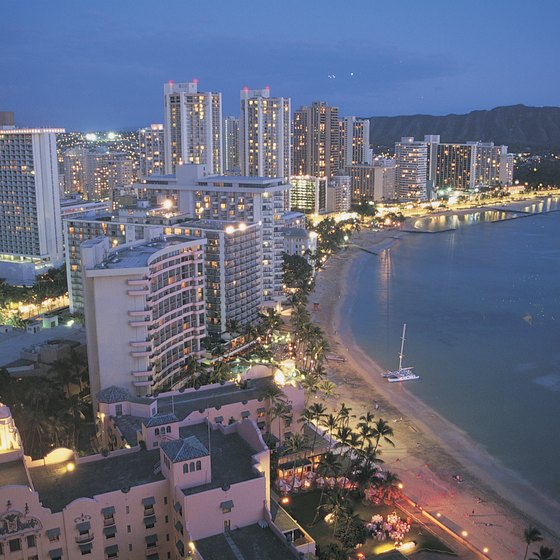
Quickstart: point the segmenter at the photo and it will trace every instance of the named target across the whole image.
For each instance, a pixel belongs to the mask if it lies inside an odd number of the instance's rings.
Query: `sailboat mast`
[[[402,368],[402,362],[404,354],[404,347],[406,328],[406,324],[407,323],[403,324],[403,331],[401,339],[401,347],[399,355],[399,370],[403,369]]]

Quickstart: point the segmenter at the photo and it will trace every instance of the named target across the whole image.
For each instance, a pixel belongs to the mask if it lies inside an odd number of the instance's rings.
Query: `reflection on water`
[[[440,215],[421,218],[415,220],[412,225],[413,229],[419,231],[433,232],[444,231],[478,223],[494,222],[513,219],[526,216],[529,213],[543,213],[556,211],[560,210],[560,197],[552,197],[547,199],[529,204],[521,209],[517,210],[506,210],[494,209],[478,210],[464,214],[444,215]]]
[[[560,216],[557,199],[527,205],[526,212],[555,212],[545,216],[528,216],[524,219],[510,219],[516,214],[499,210],[477,210],[461,216],[432,216],[422,221],[434,230],[455,230],[436,235],[406,235],[389,250],[383,251],[378,258],[363,259],[363,268],[352,280],[356,297],[349,319],[356,340],[383,368],[390,369],[396,363],[403,323],[408,324],[407,355],[422,379],[407,388],[469,434],[507,466],[518,472],[552,497],[560,500],[560,487],[557,474],[549,465],[560,461],[560,369],[559,339],[560,300],[557,296],[560,273]],[[469,228],[462,226],[481,222],[479,227]],[[500,219],[510,220],[498,225],[490,224]],[[519,453],[519,441],[523,443],[523,453]]]

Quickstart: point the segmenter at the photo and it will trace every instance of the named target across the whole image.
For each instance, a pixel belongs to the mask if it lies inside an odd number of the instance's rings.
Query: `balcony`
[[[140,371],[133,371],[132,374],[135,377],[149,377],[152,375],[152,371],[150,370],[144,370]]]
[[[152,385],[152,380],[148,380],[146,381],[133,381],[133,385],[136,387],[148,387]]]
[[[81,535],[76,536],[75,541],[78,544],[86,544],[92,542],[94,538],[94,534],[89,532],[87,534]]]
[[[147,289],[133,290],[127,290],[127,294],[131,296],[146,296],[150,294],[150,290],[146,288]]]
[[[134,358],[151,357],[151,350],[142,350],[140,351],[134,351],[130,352],[130,355]]]
[[[151,324],[151,318],[147,317],[141,320],[129,321],[129,326],[134,327],[146,327]]]
[[[146,286],[148,282],[148,280],[146,279],[129,279],[126,283],[130,286]]]

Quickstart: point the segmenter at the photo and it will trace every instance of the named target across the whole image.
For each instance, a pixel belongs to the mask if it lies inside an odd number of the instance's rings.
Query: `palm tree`
[[[524,560],[526,560],[528,554],[529,546],[533,543],[542,541],[543,539],[541,531],[535,527],[530,525],[529,527],[524,530],[524,540],[526,544],[526,548],[524,556]]]
[[[558,558],[554,556],[554,549],[541,545],[538,552],[534,552],[534,557],[530,560],[558,560]]]
[[[309,407],[304,409],[302,415],[301,420],[306,422],[315,424],[313,440],[311,450],[311,456],[313,456],[314,451],[316,442],[317,434],[317,430],[320,422],[326,415],[326,408],[323,404],[319,403],[314,403]]]
[[[282,440],[282,432],[281,434],[282,422],[284,422],[287,426],[291,422],[293,418],[292,409],[291,405],[287,402],[283,400],[277,400],[272,405],[270,409],[270,419],[271,423],[276,419],[278,419],[278,439],[281,444]]]
[[[336,385],[328,380],[323,380],[321,384],[319,385],[318,389],[323,395],[325,399],[334,398],[332,399],[337,399],[339,396],[336,390]]]
[[[319,386],[319,378],[315,373],[304,373],[301,385],[304,390],[305,394],[305,402],[304,404],[306,408],[312,394],[316,394],[318,390]]]
[[[72,361],[66,358],[62,358],[53,362],[50,370],[55,376],[55,382],[64,388],[67,396],[70,397],[70,389],[71,385],[77,385],[81,383],[81,376],[79,372],[74,369]]]
[[[267,413],[266,414],[267,430],[270,434],[272,418],[271,417],[272,408],[277,402],[281,401],[285,403],[287,402],[287,396],[277,385],[272,383],[266,389],[263,395],[263,398],[268,401]]]
[[[329,445],[329,452],[331,447],[333,439],[333,433],[340,427],[340,423],[337,417],[331,413],[325,418],[322,421],[323,427],[324,425],[329,434],[329,441],[331,442]]]
[[[395,443],[391,440],[389,436],[393,436],[394,432],[391,426],[384,420],[380,418],[375,424],[373,430],[373,434],[376,440],[375,450],[377,450],[381,438],[395,448]]]
[[[353,514],[353,508],[349,502],[345,501],[345,497],[340,490],[335,490],[327,495],[326,503],[319,505],[317,509],[319,512],[322,510],[333,515],[334,519],[334,525],[333,529],[335,533],[336,531],[338,523],[347,516]]]
[[[324,455],[323,455],[316,469],[316,476],[325,478],[330,477],[336,477],[340,474],[342,467],[338,456],[329,451]],[[316,510],[316,514],[312,522],[312,525],[316,523],[319,516],[325,490],[327,485],[325,483],[322,487],[318,506]]]
[[[337,414],[337,417],[342,425],[348,427],[351,416],[350,413],[352,409],[351,408],[346,406],[345,403],[341,403],[340,408]]]
[[[294,464],[294,475],[297,476],[297,469],[296,462],[301,458],[301,454],[304,454],[303,461],[301,465],[301,472],[299,478],[302,478],[306,452],[309,448],[307,438],[299,433],[295,433],[285,442],[284,455],[295,455]]]

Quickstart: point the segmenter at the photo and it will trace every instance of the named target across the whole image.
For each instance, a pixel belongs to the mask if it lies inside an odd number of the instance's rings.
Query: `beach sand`
[[[383,469],[397,473],[404,485],[405,494],[413,501],[434,515],[440,512],[442,521],[456,532],[467,531],[467,540],[480,550],[488,548],[487,556],[494,559],[521,559],[524,554],[523,530],[531,523],[542,529],[545,544],[560,550],[560,505],[537,491],[515,473],[499,464],[464,432],[446,420],[408,391],[402,383],[390,384],[379,375],[384,370],[357,346],[350,330],[348,318],[352,312],[351,278],[355,278],[363,260],[376,257],[359,249],[359,247],[378,253],[387,249],[407,233],[396,231],[363,231],[353,236],[351,246],[344,252],[332,257],[317,278],[315,291],[311,295],[309,309],[315,322],[324,330],[331,347],[331,352],[346,357],[345,363],[327,361],[328,378],[338,385],[339,398],[329,404],[331,408],[344,401],[357,417],[368,410],[389,421],[394,429],[396,447],[382,446]],[[458,484],[452,477],[460,474],[464,482]]]

